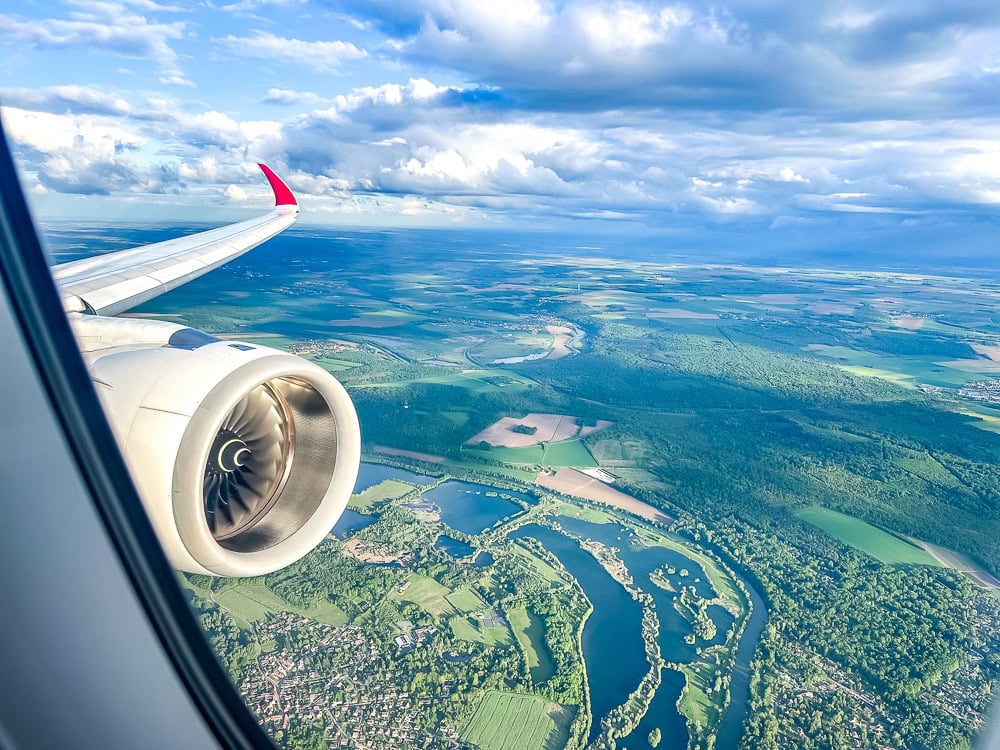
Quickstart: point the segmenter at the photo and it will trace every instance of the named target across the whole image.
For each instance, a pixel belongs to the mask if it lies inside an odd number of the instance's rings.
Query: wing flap
[[[296,221],[298,206],[289,188],[266,165],[260,165],[275,194],[275,208],[264,216],[196,234],[148,245],[57,265],[53,269],[53,275],[67,302],[67,309],[79,310],[79,302],[97,314],[114,315],[123,312],[171,290],[224,264],[261,244],[282,231]]]

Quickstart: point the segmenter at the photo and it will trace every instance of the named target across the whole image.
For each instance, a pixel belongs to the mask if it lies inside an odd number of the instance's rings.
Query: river
[[[600,732],[600,718],[624,701],[649,669],[641,636],[642,608],[607,571],[572,539],[553,530],[530,523],[510,535],[515,538],[537,538],[580,583],[595,609],[584,628],[582,641],[594,721],[588,741],[593,741]],[[617,524],[599,524],[561,516],[557,520],[567,532],[614,547],[632,575],[636,586],[651,594],[660,623],[658,641],[663,659],[682,664],[696,658],[695,648],[722,643],[735,618],[723,607],[713,606],[707,611],[718,629],[715,638],[688,645],[682,638],[692,630],[688,622],[672,605],[677,594],[653,585],[649,578],[651,571],[671,566],[676,573],[664,575],[677,591],[683,586],[694,587],[699,596],[710,599],[716,595],[700,564],[671,549],[642,545],[627,528]],[[661,729],[663,747],[684,748],[688,741],[687,724],[676,705],[685,681],[682,673],[666,668],[648,710],[633,732],[618,742],[631,750],[652,750],[647,739],[653,728]],[[749,663],[766,618],[766,609],[756,592],[751,589],[752,614],[737,651],[736,669],[731,682],[731,701],[721,723],[716,746],[720,750],[733,750],[738,744],[749,700]]]

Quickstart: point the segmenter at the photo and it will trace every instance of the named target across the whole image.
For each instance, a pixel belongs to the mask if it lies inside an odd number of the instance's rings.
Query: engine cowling
[[[157,321],[80,316],[73,322],[97,389],[147,511],[169,558],[178,570],[222,576],[255,576],[278,570],[308,553],[328,534],[344,510],[354,487],[360,460],[360,433],[356,412],[344,387],[326,371],[299,357],[256,344],[218,340],[199,331]]]

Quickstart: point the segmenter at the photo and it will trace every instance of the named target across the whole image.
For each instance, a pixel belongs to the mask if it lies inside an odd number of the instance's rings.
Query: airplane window
[[[417,3],[247,1],[194,9],[137,0],[71,1],[0,12],[0,64],[14,83],[0,88],[0,114],[49,253],[64,311],[148,518],[200,629],[258,724],[282,748],[549,750],[556,748],[995,748],[1000,648],[1000,272],[995,256],[997,183],[996,14],[984,8],[893,3],[772,10],[741,3]]]

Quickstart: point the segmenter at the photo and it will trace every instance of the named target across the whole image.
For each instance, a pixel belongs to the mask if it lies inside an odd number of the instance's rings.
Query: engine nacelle
[[[196,330],[157,321],[75,316],[73,323],[97,389],[147,511],[166,552],[175,567],[184,571],[223,576],[257,576],[277,570],[304,556],[325,538],[341,515],[354,488],[360,460],[360,433],[356,412],[344,387],[326,371],[299,357],[255,344],[218,340]]]

